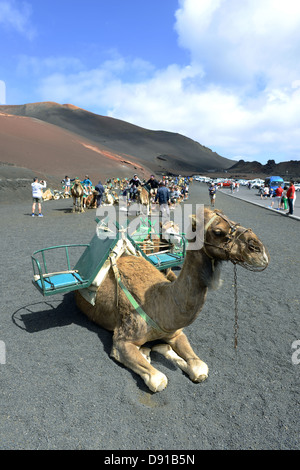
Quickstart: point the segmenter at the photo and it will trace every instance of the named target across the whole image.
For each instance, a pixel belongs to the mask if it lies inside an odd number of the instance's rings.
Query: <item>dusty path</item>
[[[67,200],[44,203],[44,219],[30,218],[30,202],[0,205],[1,267],[1,294],[0,345],[6,349],[6,364],[0,364],[0,449],[77,449],[132,450],[138,449],[161,450],[230,449],[299,449],[299,382],[300,364],[292,363],[293,341],[300,340],[299,319],[299,281],[300,277],[299,222],[219,193],[216,205],[231,218],[254,230],[268,247],[271,257],[270,268],[259,274],[238,268],[239,342],[237,352],[233,346],[234,332],[233,265],[223,265],[224,285],[219,291],[210,292],[204,309],[194,324],[185,330],[198,355],[209,364],[210,372],[208,380],[201,384],[193,384],[183,373],[157,354],[152,354],[153,364],[168,376],[169,385],[163,392],[151,395],[139,377],[110,358],[111,334],[90,323],[75,307],[72,294],[44,299],[31,284],[32,270],[30,256],[35,249],[65,243],[89,242],[95,231],[94,210],[81,215],[67,213],[71,203]],[[208,203],[207,185],[194,184],[189,202]]]

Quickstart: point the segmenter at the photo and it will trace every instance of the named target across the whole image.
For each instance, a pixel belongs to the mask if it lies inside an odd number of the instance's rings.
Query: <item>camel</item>
[[[54,199],[54,194],[52,190],[48,189],[46,191],[42,192],[42,195],[43,201],[46,201]]]
[[[149,191],[144,187],[138,187],[137,190],[137,194],[136,201],[139,205],[140,204],[146,208],[146,213],[148,216],[150,212],[151,214],[151,200]]]
[[[92,194],[88,196],[87,195],[86,202],[86,207],[89,209],[93,209],[97,208],[97,199],[98,191],[96,191],[94,190]]]
[[[76,177],[74,184],[71,189],[71,194],[73,198],[73,208],[72,212],[76,212],[76,211],[80,212],[84,212],[83,203],[84,191],[79,179],[77,178]]]
[[[150,364],[150,348],[142,347],[146,343],[163,339],[165,344],[156,344],[151,350],[159,352],[179,366],[190,378],[193,382],[203,382],[208,376],[208,367],[194,352],[182,329],[195,321],[204,305],[209,287],[215,289],[221,286],[220,269],[223,261],[230,261],[235,264],[239,264],[252,270],[264,270],[269,264],[269,255],[267,250],[251,229],[247,229],[231,221],[220,211],[204,208],[204,226],[199,214],[191,217],[191,234],[189,238],[191,247],[194,238],[204,230],[204,241],[194,248],[187,251],[185,261],[178,277],[172,282],[142,257],[131,255],[119,257],[117,261],[112,261],[112,266],[96,294],[95,305],[91,305],[81,294],[80,290],[75,293],[77,306],[93,321],[113,333],[112,357],[139,375],[152,392],[162,391],[167,386],[168,378]],[[140,307],[134,307],[125,294],[123,288],[116,288],[119,277]]]

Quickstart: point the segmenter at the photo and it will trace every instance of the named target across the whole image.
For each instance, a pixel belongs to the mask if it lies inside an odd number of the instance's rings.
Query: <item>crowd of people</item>
[[[90,196],[96,194],[97,207],[100,207],[103,199],[105,188],[112,189],[118,189],[129,205],[136,201],[139,187],[146,187],[150,194],[154,203],[158,203],[161,211],[169,213],[169,206],[176,204],[179,200],[188,198],[189,185],[192,179],[189,177],[179,177],[181,176],[171,177],[163,176],[160,181],[152,174],[148,180],[141,180],[135,173],[131,179],[125,177],[122,181],[118,178],[111,178],[106,181],[104,185],[100,181],[94,186],[87,174],[84,179],[72,178],[66,175],[61,182],[65,198],[71,195],[71,188],[75,181],[79,179],[84,193],[84,202]],[[36,204],[38,204],[39,216],[43,218],[41,206],[43,199],[42,194],[42,190],[46,188],[46,182],[42,181],[39,182],[37,177],[32,184],[32,195],[33,199],[32,216],[35,216],[35,212]]]
[[[271,198],[271,203],[270,208],[274,208],[275,202],[277,200],[277,205],[276,210],[288,210],[287,215],[293,215],[294,210],[294,206],[296,198],[296,193],[293,179],[289,185],[284,185],[284,188],[280,183],[274,192],[268,185],[264,186],[261,191],[261,199]]]
[[[150,193],[154,203],[158,203],[162,212],[169,214],[169,206],[183,199],[187,199],[189,190],[189,185],[192,180],[190,177],[167,177],[163,176],[159,182],[152,174],[148,180],[141,180],[136,173],[132,178],[116,179],[108,179],[103,186],[100,180],[94,187],[88,175],[80,182],[83,188],[85,198],[96,192],[97,207],[100,207],[106,187],[118,184],[120,191],[129,204],[136,201],[139,187],[146,187]],[[291,181],[289,186],[278,186],[274,195],[270,192],[270,187],[266,185],[263,189],[261,194],[261,198],[272,197],[271,206],[272,209],[277,201],[277,210],[288,210],[287,215],[293,215],[296,196],[294,181]],[[43,218],[42,209],[42,192],[47,186],[45,181],[38,181],[38,178],[34,178],[32,185],[32,196],[33,200],[32,209],[32,216],[35,216],[36,205],[38,208],[38,216]],[[72,183],[79,178],[71,178],[67,176],[61,181],[65,195],[70,195]],[[213,181],[208,188],[211,206],[214,207],[216,198],[217,186]],[[231,187],[231,192],[239,189],[236,185]]]

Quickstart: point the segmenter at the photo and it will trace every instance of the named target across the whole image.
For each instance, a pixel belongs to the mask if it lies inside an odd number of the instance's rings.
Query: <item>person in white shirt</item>
[[[46,189],[46,183],[47,182],[43,181],[38,182],[38,178],[36,177],[35,176],[33,183],[31,184],[32,188],[32,196],[33,200],[32,209],[32,217],[36,216],[35,215],[35,208],[37,203],[39,212],[38,216],[43,218],[42,211],[42,205],[41,207],[42,201],[42,189]]]

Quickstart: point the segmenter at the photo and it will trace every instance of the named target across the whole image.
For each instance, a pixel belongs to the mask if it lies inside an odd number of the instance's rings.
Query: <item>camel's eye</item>
[[[226,234],[223,230],[219,229],[214,229],[213,231],[215,236],[216,235],[218,237],[224,237]]]

